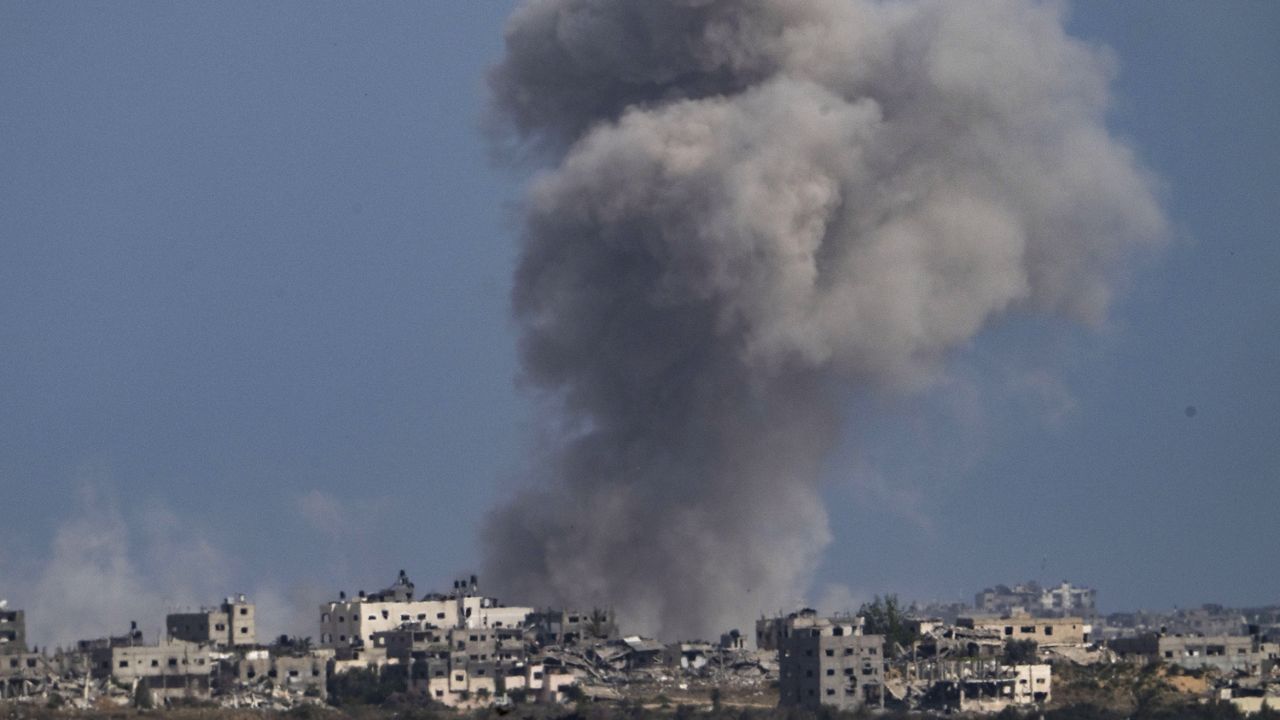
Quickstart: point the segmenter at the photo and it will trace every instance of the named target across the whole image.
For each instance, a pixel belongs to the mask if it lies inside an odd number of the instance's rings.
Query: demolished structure
[[[9,609],[6,600],[0,600],[0,655],[20,653],[26,653],[26,636],[24,611],[17,609]]]

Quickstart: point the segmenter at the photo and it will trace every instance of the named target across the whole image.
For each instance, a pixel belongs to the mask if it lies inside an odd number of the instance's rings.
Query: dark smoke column
[[[1141,169],[1104,126],[1109,70],[1101,54],[1065,35],[1059,7],[1025,2],[862,2],[839,0],[539,0],[522,5],[508,23],[506,56],[490,77],[496,111],[515,139],[549,163],[529,189],[513,300],[525,377],[548,403],[547,438],[527,492],[494,513],[487,528],[489,578],[517,598],[614,606],[631,629],[670,636],[707,636],[803,598],[829,530],[818,487],[818,466],[840,429],[836,398],[858,383],[920,388],[950,349],[1005,314],[1039,312],[1096,322],[1105,315],[1110,281],[1134,245],[1161,237],[1164,220]]]

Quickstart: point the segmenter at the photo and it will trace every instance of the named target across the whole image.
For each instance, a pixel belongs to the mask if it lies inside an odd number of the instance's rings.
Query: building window
[[[834,668],[828,668],[825,675],[832,676],[836,673],[835,672]]]
[[[129,666],[129,662],[126,660],[123,660],[119,661],[119,667],[122,668],[126,668]]]
[[[438,612],[436,616],[438,620],[439,619],[444,619],[445,617],[445,613],[443,612]]]
[[[171,667],[177,667],[178,663],[177,658],[169,658],[168,661],[168,666]]]
[[[831,696],[835,694],[835,693],[834,689],[830,688],[829,687],[826,691],[826,695]]]
[[[152,667],[158,667],[159,663],[157,659],[152,659],[150,665]]]
[[[827,657],[830,657],[834,656],[834,649],[826,649],[825,653]]]
[[[438,688],[435,692],[436,697],[441,698],[444,696],[444,691]]]
[[[1005,626],[1004,631],[1004,635],[1009,636],[1013,635],[1013,627],[1011,626]]]
[[[1044,635],[1049,636],[1053,636],[1053,626],[1047,624],[1044,628]]]
[[[248,611],[246,607],[241,607],[239,610],[239,614],[243,616],[247,615]]]

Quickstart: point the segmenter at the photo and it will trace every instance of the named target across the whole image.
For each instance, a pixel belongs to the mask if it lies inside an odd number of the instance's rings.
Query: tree
[[[1007,665],[1018,665],[1034,663],[1038,658],[1038,643],[1034,640],[1029,639],[1021,640],[1010,639],[1005,642],[1002,662]]]
[[[883,599],[879,596],[875,597],[871,603],[863,603],[857,614],[865,619],[865,633],[884,635],[887,647],[886,652],[892,654],[895,645],[907,647],[918,640],[919,636],[902,610],[897,595],[886,595]]]

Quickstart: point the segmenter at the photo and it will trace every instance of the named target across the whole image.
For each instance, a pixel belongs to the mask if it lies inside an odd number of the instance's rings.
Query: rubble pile
[[[579,676],[584,696],[596,698],[617,697],[640,694],[656,695],[670,689],[687,690],[700,687],[759,691],[778,679],[775,652],[722,647],[705,642],[690,642],[665,645],[654,640],[634,636],[626,638],[582,644],[543,647],[540,654],[548,667],[558,667]]]

